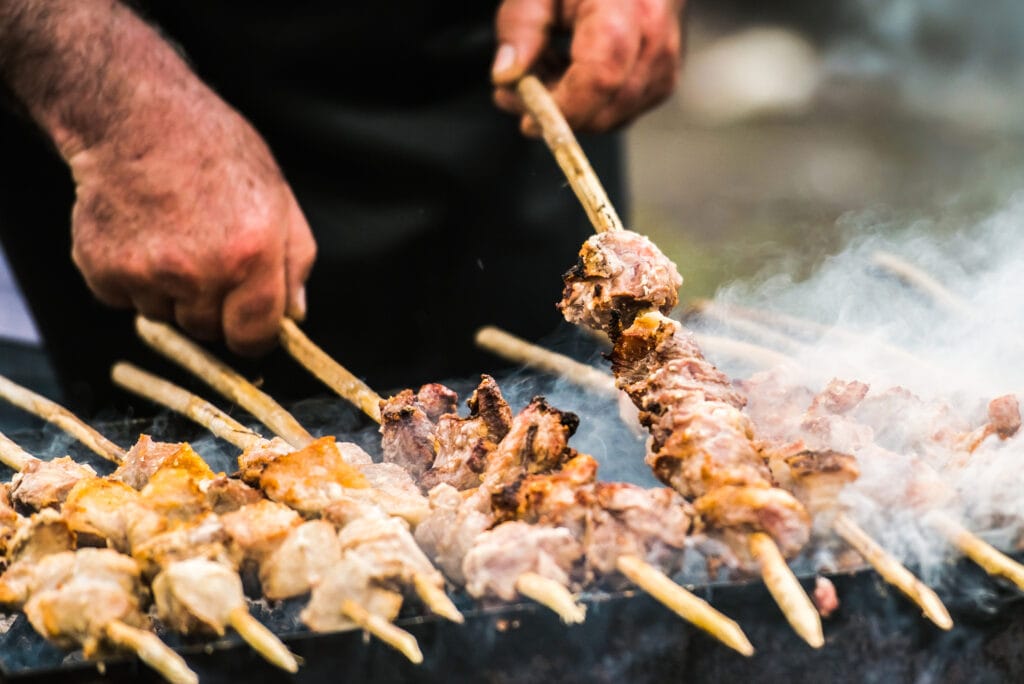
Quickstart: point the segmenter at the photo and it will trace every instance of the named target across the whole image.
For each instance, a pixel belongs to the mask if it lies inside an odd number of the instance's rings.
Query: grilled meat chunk
[[[521,574],[533,572],[568,587],[573,585],[573,578],[578,576],[584,549],[570,531],[564,528],[530,524],[514,521],[504,523],[479,535],[466,555],[463,564],[467,591],[474,597],[494,596],[507,602],[518,598],[516,583]]]
[[[63,503],[70,491],[79,480],[96,477],[96,473],[90,466],[78,464],[69,457],[61,457],[49,461],[37,460],[29,461],[22,471],[16,473],[11,483],[10,498],[15,505],[34,511],[57,506]]]
[[[572,323],[611,333],[620,326],[628,327],[636,314],[643,310],[654,309],[667,313],[678,304],[678,290],[682,283],[682,279],[673,263],[646,237],[630,231],[610,231],[593,236],[586,241],[581,249],[577,265],[564,275],[565,286],[559,307],[566,319]]]

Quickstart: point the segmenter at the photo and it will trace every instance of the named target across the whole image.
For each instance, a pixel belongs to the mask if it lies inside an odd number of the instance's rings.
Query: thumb
[[[492,79],[496,85],[511,85],[525,74],[534,64],[547,44],[550,30],[555,21],[555,0],[504,0],[498,10],[496,24],[498,48],[492,68]]]
[[[286,247],[285,274],[287,292],[286,307],[286,315],[296,321],[302,321],[306,314],[305,284],[316,256],[316,245],[307,222],[297,204],[293,204],[289,222]]]

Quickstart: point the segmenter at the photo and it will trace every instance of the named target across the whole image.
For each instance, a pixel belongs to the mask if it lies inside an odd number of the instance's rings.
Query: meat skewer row
[[[118,470],[108,478],[100,478],[90,467],[77,464],[68,457],[45,461],[11,449],[9,440],[0,446],[9,448],[6,464],[18,470],[11,488],[12,499],[20,505],[35,510],[61,508],[72,530],[90,535],[132,556],[142,564],[147,578],[153,579],[157,609],[161,619],[180,632],[209,631],[222,635],[229,624],[244,640],[270,662],[291,672],[297,671],[298,662],[281,642],[249,613],[242,592],[241,581],[234,572],[213,562],[190,565],[189,582],[170,583],[169,578],[183,575],[177,563],[189,556],[205,552],[215,561],[225,561],[216,539],[210,540],[211,530],[201,518],[191,528],[198,532],[195,538],[188,537],[188,527],[171,505],[161,515],[123,479],[145,490],[153,483],[147,481],[165,465],[193,476],[198,473],[206,476],[206,491],[201,493],[196,485],[195,492],[205,503],[207,498],[246,496],[215,476],[191,449],[173,445],[155,445],[144,437],[126,456]],[[100,519],[116,527],[101,534],[90,521],[98,514],[89,510],[84,491],[98,495],[91,503],[101,505]],[[200,576],[220,590],[211,597],[195,597],[195,588],[205,584],[193,581]],[[168,545],[161,555],[150,557],[150,551]],[[184,514],[191,514],[195,509],[187,509]]]
[[[694,386],[673,398],[675,407],[643,407],[644,382],[634,382],[632,389],[616,375],[619,387],[630,393],[638,407],[652,416],[649,427],[655,427],[655,418],[665,419],[659,429],[662,439],[674,437],[681,447],[702,451],[710,472],[716,472],[712,483],[688,482],[676,466],[682,461],[666,452],[652,459],[656,474],[686,497],[699,494],[691,484],[714,485],[695,501],[702,516],[719,524],[719,533],[729,540],[733,549],[757,564],[767,585],[792,627],[815,649],[824,643],[820,618],[776,546],[781,542],[789,554],[795,553],[807,539],[808,516],[800,504],[787,493],[771,486],[770,478],[755,467],[756,456],[744,447],[744,426],[731,415],[732,406],[714,393],[706,400],[682,407],[684,397],[695,397]],[[584,245],[584,252],[591,248],[593,274],[584,267],[568,277],[562,309],[568,321],[603,331],[617,344],[624,330],[644,311],[655,316],[676,306],[681,279],[675,268],[649,241],[622,229],[621,225],[600,220],[609,201],[603,192],[576,192],[595,228],[597,242],[610,235],[612,244],[622,243],[630,253],[623,262],[613,253],[594,248],[594,237]],[[561,147],[574,149],[574,156],[584,156],[553,99],[540,82],[528,76],[519,83],[519,92],[557,159],[562,159]],[[572,166],[560,163],[572,185],[579,175],[586,179],[583,187],[600,187],[600,183],[589,164]],[[591,275],[602,280],[596,291],[591,289]],[[634,269],[624,277],[616,278],[618,269]],[[573,282],[583,285],[584,292],[572,292]],[[669,377],[685,369],[670,365]],[[765,533],[766,525],[773,527],[774,537]],[[599,301],[605,305],[600,308],[590,306]],[[654,369],[642,368],[644,376]],[[606,255],[614,261],[601,262]]]
[[[127,389],[189,417],[220,437],[244,450],[240,460],[243,473],[249,469],[258,474],[259,461],[276,450],[281,454],[280,442],[267,441],[204,400],[167,381],[123,363],[115,366],[114,381]],[[566,606],[575,606],[572,597],[564,589],[560,592],[541,577],[526,576],[521,583],[522,593],[575,622],[576,610],[566,610]],[[425,577],[414,576],[413,581],[418,594],[436,612],[456,621],[461,617],[437,583]],[[291,459],[297,467],[304,467],[303,459]],[[263,473],[263,477],[274,476],[272,471]],[[335,506],[333,511],[344,510],[345,506]]]
[[[263,464],[242,463],[243,469],[280,502],[265,499],[224,516],[225,528],[248,561],[258,566],[265,594],[274,599],[300,595],[312,589],[312,598],[301,618],[315,631],[341,630],[359,626],[403,653],[416,664],[423,660],[415,638],[389,622],[396,617],[403,599],[392,584],[411,584],[434,612],[459,623],[463,618],[444,593],[442,578],[415,546],[404,522],[388,515],[375,506],[352,497],[324,499],[324,490],[341,489],[336,474],[342,462],[332,438],[318,440],[305,449],[296,451],[280,441],[268,442],[199,398],[127,364],[117,364],[113,374],[117,384],[199,421],[220,436],[256,454]],[[340,536],[331,520],[313,520],[303,523],[295,509],[306,515],[339,516]],[[290,476],[301,469],[300,482]]]
[[[876,542],[851,518],[843,512],[837,512],[837,495],[842,486],[856,477],[856,465],[849,462],[847,455],[824,450],[816,451],[799,449],[788,455],[793,460],[787,461],[781,458],[775,468],[783,468],[791,489],[797,488],[796,495],[812,513],[817,523],[819,519],[830,520],[832,529],[863,556],[887,582],[895,586],[922,609],[926,616],[943,629],[952,628],[952,621],[948,612],[937,595]],[[543,351],[546,355],[563,356],[504,332],[506,342],[499,348],[484,345],[489,350],[512,362],[523,362],[523,357],[533,357]]]
[[[236,480],[219,477],[216,483],[234,483],[234,487],[200,490],[214,474],[187,445],[160,444],[143,437],[128,454],[125,462],[116,474],[146,490],[156,485],[157,497],[165,501],[164,509],[187,516],[191,513],[202,513],[192,525],[186,519],[160,536],[142,526],[142,548],[136,551],[150,564],[176,557],[180,559],[158,575],[153,589],[172,625],[223,632],[223,625],[229,623],[273,662],[294,671],[298,663],[272,633],[248,615],[237,574],[228,567],[236,550],[246,552],[245,539],[224,537],[231,531],[240,531],[246,517],[237,518],[229,531],[205,506],[203,494],[215,501],[226,496],[234,501],[228,510],[245,508],[263,496]],[[73,523],[85,533],[124,546],[129,546],[128,511],[137,512],[139,492],[114,479],[84,478],[71,489],[68,506]],[[350,628],[347,618],[401,651],[416,663],[423,660],[414,638],[353,599],[343,596],[332,606],[329,592],[324,599],[311,601],[307,622],[320,630]],[[263,576],[293,588],[323,564],[306,564],[310,554],[289,558],[287,552],[303,551],[310,541],[324,542],[323,528],[298,526],[292,539],[282,539],[280,554],[267,560],[277,568]],[[402,596],[368,586],[363,596],[376,610],[397,613]],[[323,585],[352,587],[368,573],[340,562],[331,568],[331,577],[342,580]],[[197,474],[207,481],[196,483],[191,477]],[[296,569],[306,569],[307,575],[295,576]],[[228,540],[241,549],[225,547]],[[249,496],[238,496],[240,490],[248,490]],[[203,552],[208,558],[190,557]],[[339,620],[339,606],[345,617]]]
[[[494,383],[486,376],[469,402],[472,412],[468,419],[460,419],[455,412],[456,400],[454,393],[440,385],[426,385],[415,395],[410,389],[386,401],[308,339],[296,325],[282,326],[282,341],[297,360],[341,396],[361,408],[372,418],[381,416],[385,459],[404,460],[403,465],[420,474],[420,481],[426,490],[440,483],[455,487],[431,489],[431,502],[451,514],[453,520],[437,523],[437,527],[460,527],[458,511],[462,502],[455,490],[475,487],[487,479],[480,466],[508,435],[512,428],[511,412]],[[746,655],[752,653],[752,648],[735,623],[683,588],[639,557],[623,555],[618,563],[620,572],[675,612]],[[460,538],[452,561],[443,564],[450,573],[459,571],[464,557],[479,558],[481,554],[470,556],[466,548],[489,523],[478,510],[467,514],[474,521],[466,527],[472,531]],[[515,583],[522,593],[538,600],[533,588],[535,573],[529,573],[530,585],[525,585],[523,576]],[[376,399],[379,411],[368,411],[372,398]],[[558,605],[571,605],[560,591]],[[416,538],[423,539],[425,534],[420,527]],[[506,528],[501,533],[510,535],[518,533]],[[445,536],[460,537],[449,529]]]
[[[52,509],[44,508],[30,519],[23,518],[14,509],[9,497],[9,487],[0,484],[0,523],[4,558],[8,566],[0,581],[0,602],[22,608],[39,634],[65,648],[82,647],[86,659],[101,658],[110,646],[132,652],[172,683],[195,684],[199,679],[181,657],[146,628],[150,626],[143,612],[144,595],[138,563],[114,550],[86,549],[74,550],[74,534]],[[0,433],[0,461],[19,472],[39,461]]]

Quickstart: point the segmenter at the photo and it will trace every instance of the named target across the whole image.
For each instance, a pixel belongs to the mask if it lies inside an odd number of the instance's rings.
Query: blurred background
[[[1007,203],[1024,180],[1024,40],[1024,4],[1016,0],[834,0],[825,4],[814,0],[691,0],[687,12],[688,53],[677,94],[630,129],[628,139],[633,228],[651,236],[677,263],[685,278],[683,297],[708,297],[730,282],[784,273],[798,282],[859,234],[922,229],[941,241]],[[0,348],[4,374],[49,396],[59,396],[36,333],[4,262],[0,264]]]

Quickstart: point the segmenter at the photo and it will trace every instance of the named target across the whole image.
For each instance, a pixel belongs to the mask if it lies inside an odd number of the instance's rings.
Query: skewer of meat
[[[884,579],[921,607],[926,616],[943,629],[952,628],[952,621],[948,612],[937,595],[876,542],[851,518],[838,510],[837,496],[840,489],[857,476],[855,463],[851,463],[849,456],[835,452],[798,449],[780,457],[772,472],[782,467],[790,489],[796,488],[797,497],[803,502],[818,523],[821,518],[830,522],[831,528],[865,558]],[[534,358],[542,352],[548,357],[560,357],[561,355],[502,331],[505,343],[499,347],[487,346],[488,349],[508,360],[519,363],[525,358]],[[552,363],[551,367],[566,367],[566,363]],[[611,376],[604,374],[610,381]]]
[[[240,462],[243,473],[251,469],[259,475],[258,465],[260,461],[270,460],[272,465],[281,459],[273,459],[274,451],[294,464],[299,472],[306,469],[306,462],[301,451],[291,455],[292,450],[281,448],[280,442],[269,441],[239,423],[208,402],[167,381],[123,363],[115,366],[114,377],[116,384],[189,417],[204,426],[216,435],[244,450]],[[571,595],[559,592],[541,578],[531,576],[522,580],[522,593],[554,610],[564,617],[575,618],[575,610],[566,611],[564,607],[574,605]],[[457,620],[458,612],[453,608],[446,608],[450,601],[436,583],[425,576],[414,577],[412,582],[421,597],[435,612]],[[336,499],[342,506],[332,508],[336,513],[352,506]],[[272,480],[276,473],[272,470],[261,475]],[[324,511],[328,516],[332,513],[329,502]]]
[[[291,672],[297,671],[298,662],[280,640],[248,612],[238,574],[226,567],[226,559],[216,538],[216,528],[204,527],[201,515],[193,527],[200,532],[190,538],[187,523],[179,518],[193,514],[197,506],[174,510],[182,501],[180,496],[168,496],[173,520],[145,506],[145,500],[125,480],[146,491],[153,483],[148,480],[164,466],[180,469],[190,477],[198,473],[205,479],[206,491],[200,491],[197,485],[192,487],[201,503],[209,506],[208,497],[245,495],[216,476],[187,445],[155,445],[146,437],[126,454],[117,471],[108,478],[99,477],[92,468],[78,464],[68,457],[45,461],[11,448],[12,442],[0,443],[9,452],[5,463],[18,470],[11,487],[12,499],[20,505],[36,510],[60,508],[74,531],[89,533],[144,562],[149,551],[138,548],[163,550],[167,565],[156,564],[146,576],[162,585],[163,591],[155,593],[159,616],[178,631],[209,630],[221,636],[229,624],[244,640],[270,662]],[[190,566],[191,581],[170,583],[166,579],[182,574],[174,562],[190,554],[201,555],[205,548],[207,555],[225,563],[208,563],[199,567]],[[214,586],[221,589],[210,602],[205,596],[195,596],[196,587]],[[62,414],[65,423],[79,422],[79,433],[88,427],[65,408]],[[100,533],[90,521],[99,519],[114,527]],[[90,511],[87,501],[100,506],[100,511]],[[75,524],[77,519],[86,520],[84,527]],[[24,395],[31,395],[30,389],[19,388]],[[166,532],[170,534],[156,541],[152,539]],[[129,522],[137,523],[134,530],[129,528]]]
[[[644,407],[644,397],[654,385],[642,380],[666,359],[643,359],[634,355],[646,348],[644,338],[657,337],[657,330],[674,322],[660,316],[676,305],[681,278],[673,265],[650,242],[622,229],[621,222],[603,220],[610,205],[606,194],[592,191],[602,186],[589,165],[577,163],[583,152],[546,88],[532,76],[519,82],[518,91],[591,219],[598,234],[584,245],[580,267],[568,275],[561,309],[570,322],[605,332],[615,344],[619,359],[615,364],[617,383],[650,418],[648,426],[657,432],[652,463],[658,476],[686,496],[697,496],[698,512],[732,544],[733,549],[757,563],[769,589],[792,626],[813,648],[824,644],[819,614],[786,564],[778,546],[793,555],[807,539],[808,516],[800,504],[787,493],[771,485],[770,478],[760,471],[742,420],[735,408],[716,394],[684,407],[686,396],[693,397],[702,390],[691,386],[673,398],[673,405]],[[694,464],[703,457],[712,476],[691,478],[678,454],[671,453],[677,446],[702,457],[688,459]],[[627,246],[623,261],[597,246],[606,235],[614,235],[610,242]],[[619,376],[628,366],[646,361],[648,365],[632,369],[640,375],[629,384]],[[688,361],[680,357],[675,366],[668,364],[666,381],[684,371]],[[701,354],[689,339],[686,359],[703,361]],[[623,268],[633,270],[623,278],[616,278]]]
[[[270,661],[294,671],[298,664],[277,637],[244,611],[244,600],[237,574],[229,573],[225,565],[202,558],[188,558],[162,572],[154,582],[154,593],[164,605],[172,624],[221,630],[229,623]],[[229,510],[254,502],[254,498],[237,496],[241,489],[263,496],[238,481],[214,476],[211,470],[188,445],[160,444],[143,437],[129,452],[115,475],[140,487],[150,487],[152,478],[166,465],[168,477],[161,480],[163,498],[171,502],[170,511],[181,507],[183,516],[202,507],[204,500],[183,502],[198,493],[215,502],[225,495],[234,500]],[[69,516],[83,533],[129,546],[126,513],[138,501],[140,493],[117,479],[85,478],[71,490],[68,506],[72,511]],[[308,619],[315,629],[337,629],[357,624],[400,651],[416,663],[423,660],[414,638],[370,610],[389,611],[396,615],[401,603],[400,595],[370,587],[364,596],[372,603],[369,609],[351,597],[341,596],[334,606],[324,606],[332,597],[311,602],[318,610]],[[225,549],[221,524],[208,515],[191,525],[183,524],[162,537],[145,542],[144,557],[150,561],[176,554],[191,555],[193,546],[206,544],[206,555],[223,561],[234,549]],[[331,573],[342,578],[331,587],[358,585],[365,572],[338,563]],[[196,474],[205,479],[206,492],[190,479]],[[142,528],[140,536],[143,540],[156,530]],[[65,410],[64,415],[72,421],[82,421]],[[340,608],[346,617],[330,616]]]
[[[3,484],[0,496],[0,534],[7,569],[0,578],[0,602],[23,609],[32,625],[40,635],[64,648],[82,647],[86,659],[102,658],[111,648],[133,652],[171,683],[194,684],[199,680],[181,657],[151,632],[143,610],[144,594],[138,564],[130,558],[112,550],[88,549],[74,550],[75,534],[52,508],[45,507],[28,519],[17,514],[9,498],[9,487]],[[40,462],[5,435],[0,434],[0,461],[19,472]]]
[[[460,567],[471,542],[489,524],[473,506],[464,506],[455,489],[488,485],[488,474],[481,471],[480,464],[494,465],[488,454],[505,441],[511,429],[509,408],[496,409],[494,394],[504,404],[496,387],[486,376],[469,402],[473,412],[469,419],[461,419],[455,414],[456,396],[441,385],[426,385],[417,393],[407,390],[386,401],[306,337],[296,325],[282,327],[282,341],[297,360],[341,396],[361,408],[372,418],[380,416],[386,457],[402,458],[432,487],[440,482],[456,487],[431,489],[431,500],[450,512],[450,519],[437,524],[448,529],[447,536],[455,541],[454,559],[446,565],[450,572]],[[683,618],[708,631],[727,644],[748,655],[753,651],[735,623],[683,588],[639,557],[623,554],[618,563],[618,570]],[[521,593],[540,600],[532,590],[541,583],[516,581]],[[466,525],[459,512],[468,509],[472,522]],[[557,603],[564,606],[573,605],[559,592]],[[496,467],[494,476],[509,478],[509,474]],[[449,531],[461,526],[471,531],[464,534]],[[374,404],[372,399],[376,399],[379,412],[369,410]],[[515,534],[504,529],[502,534]],[[548,584],[553,592],[557,586]],[[536,573],[526,576],[532,580]]]
[[[332,437],[321,438],[302,450],[294,450],[279,440],[266,440],[204,400],[169,382],[125,363],[118,363],[111,374],[120,386],[189,417],[244,451],[239,460],[243,476],[261,487],[271,500],[307,516],[321,517],[339,526],[342,539],[342,549],[351,559],[361,556],[371,568],[370,577],[379,584],[412,586],[430,610],[447,619],[460,623],[464,619],[444,592],[444,580],[415,545],[405,521],[391,516],[375,504],[375,499],[357,496],[337,483],[331,473],[341,464]],[[411,517],[419,520],[423,515],[417,510]],[[413,485],[410,495],[418,495]]]

